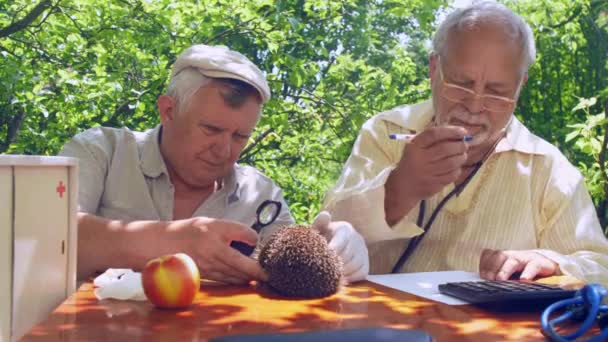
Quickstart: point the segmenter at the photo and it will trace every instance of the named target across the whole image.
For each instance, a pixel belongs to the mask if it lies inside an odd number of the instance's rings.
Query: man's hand
[[[385,200],[385,207],[387,222],[392,225],[405,215],[421,200],[429,197],[440,191],[445,186],[456,181],[462,172],[462,168],[467,159],[467,145],[464,141],[464,137],[467,133],[466,129],[456,126],[440,126],[430,128],[418,134],[405,146],[402,157],[385,184],[386,195]]]
[[[331,215],[325,211],[321,211],[314,220],[312,225],[316,229],[328,240],[329,249],[333,249],[343,262],[343,272],[344,278],[347,282],[351,283],[365,279],[369,272],[369,262],[368,251],[363,237],[354,229],[350,223],[343,221],[331,221]]]
[[[533,251],[517,250],[504,251],[498,250],[484,249],[481,255],[479,269],[480,277],[489,280],[508,280],[515,272],[521,272],[519,279],[526,280],[532,280],[537,277],[545,277],[554,275],[560,272],[558,264],[539,253]]]
[[[420,199],[429,197],[441,190],[446,185],[455,182],[461,172],[461,168],[467,159],[467,146],[463,139],[467,132],[464,128],[456,126],[441,126],[430,128],[418,134],[405,146],[403,155],[397,167],[407,173],[407,177],[402,177],[403,187]]]
[[[167,241],[193,258],[200,269],[202,278],[233,284],[244,284],[252,280],[266,280],[267,276],[257,261],[242,254],[230,246],[231,241],[238,241],[255,246],[258,238],[254,230],[240,223],[233,221],[200,217],[171,222],[168,228],[172,241]]]

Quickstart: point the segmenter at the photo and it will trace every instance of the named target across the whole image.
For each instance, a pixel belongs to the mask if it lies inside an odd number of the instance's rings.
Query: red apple
[[[177,253],[179,254],[167,255],[148,261],[142,272],[142,283],[145,295],[154,305],[160,308],[183,308],[189,306],[193,301],[199,290],[200,282],[200,275],[197,265],[191,257],[183,253]]]

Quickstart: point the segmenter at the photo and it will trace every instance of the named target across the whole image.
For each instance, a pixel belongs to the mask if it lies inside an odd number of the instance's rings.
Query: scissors
[[[256,213],[256,222],[250,227],[258,233],[265,227],[275,222],[281,210],[282,206],[281,202],[270,200],[266,200],[257,207]],[[253,252],[256,246],[251,246],[245,243],[238,241],[233,241],[230,246],[240,251],[243,255],[250,256]]]

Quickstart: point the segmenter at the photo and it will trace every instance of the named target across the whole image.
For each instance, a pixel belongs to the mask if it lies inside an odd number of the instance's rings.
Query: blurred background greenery
[[[165,89],[171,63],[184,48],[197,43],[225,45],[246,55],[267,72],[274,98],[265,106],[263,118],[241,157],[241,162],[258,167],[281,186],[297,221],[308,221],[317,213],[324,194],[337,178],[362,123],[375,113],[402,104],[416,102],[430,97],[427,69],[430,38],[437,24],[449,9],[467,1],[413,0],[233,0],[229,1],[121,0],[0,0],[0,153],[54,155],[72,135],[93,126],[126,126],[134,130],[153,128],[159,121],[154,101]],[[608,97],[608,0],[522,0],[504,2],[527,19],[535,32],[538,54],[515,114],[534,132],[560,148],[585,176],[603,226],[607,223],[606,124],[604,104]]]

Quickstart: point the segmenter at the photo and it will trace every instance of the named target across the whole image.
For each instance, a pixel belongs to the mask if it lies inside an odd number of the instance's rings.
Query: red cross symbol
[[[64,182],[60,181],[58,187],[56,188],[56,192],[59,193],[60,198],[63,198],[63,194],[66,190],[66,188],[63,183]]]

